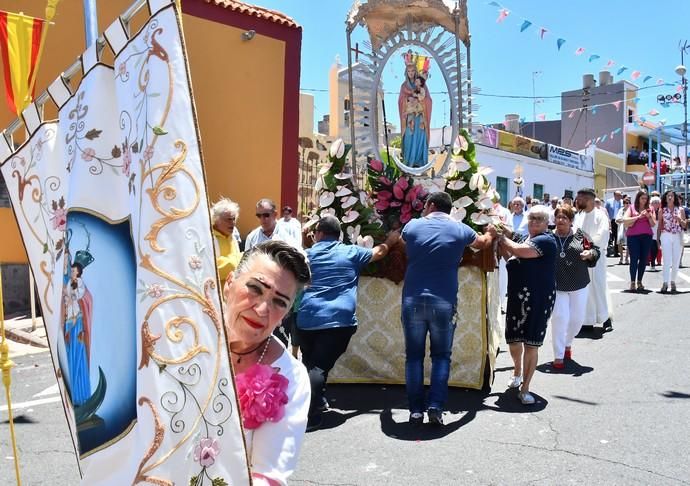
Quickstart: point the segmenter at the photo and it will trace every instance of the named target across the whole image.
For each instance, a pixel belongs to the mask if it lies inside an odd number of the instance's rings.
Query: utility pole
[[[684,201],[687,206],[688,202],[688,132],[687,89],[688,91],[686,74],[687,70],[684,64],[684,54],[690,47],[687,40],[679,42],[679,48],[681,55],[681,64],[675,68],[675,72],[681,76],[681,83],[683,95],[684,119],[682,133],[684,141],[685,168],[684,173],[685,186],[684,191]]]
[[[532,135],[532,139],[535,139],[536,135],[535,136],[536,122],[536,106],[537,102],[536,96],[535,81],[536,77],[542,74],[542,71],[532,71],[533,103],[533,116]]]

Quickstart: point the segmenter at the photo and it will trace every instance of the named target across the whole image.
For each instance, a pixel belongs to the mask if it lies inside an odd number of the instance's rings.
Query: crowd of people
[[[550,323],[553,352],[552,368],[560,370],[573,355],[573,340],[584,326],[600,325],[604,333],[613,330],[606,275],[606,252],[630,262],[631,292],[644,290],[643,277],[649,259],[656,264],[661,253],[665,278],[661,292],[675,292],[682,247],[682,233],[688,222],[678,195],[670,191],[661,196],[640,190],[632,201],[618,192],[603,205],[592,189],[581,189],[574,198],[545,197],[543,202],[515,197],[505,209],[496,195],[493,210],[495,224],[488,225],[481,234],[451,218],[452,200],[446,192],[433,193],[427,198],[421,218],[410,221],[401,231],[390,231],[384,242],[372,248],[343,244],[340,221],[329,214],[303,227],[287,205],[279,218],[276,204],[268,198],[256,202],[258,225],[242,242],[236,227],[240,206],[225,197],[210,208],[219,276],[224,285],[225,315],[231,357],[238,384],[257,374],[257,365],[267,365],[286,382],[279,412],[259,423],[244,416],[246,440],[255,484],[284,484],[294,469],[305,432],[318,429],[329,406],[325,393],[328,376],[357,330],[356,306],[358,278],[368,264],[386,257],[392,245],[404,245],[408,260],[401,298],[401,317],[405,348],[405,378],[410,424],[415,427],[425,422],[441,427],[448,389],[458,289],[457,271],[466,247],[490,248],[497,239],[501,307],[505,317],[505,339],[515,366],[507,388],[517,390],[517,399],[528,407],[536,402],[530,391],[541,347]],[[424,362],[427,339],[430,343],[431,370],[428,391],[424,386]]]

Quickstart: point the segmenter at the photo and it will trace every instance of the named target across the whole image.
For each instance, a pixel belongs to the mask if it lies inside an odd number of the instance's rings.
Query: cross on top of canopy
[[[469,46],[469,28],[467,14],[467,0],[368,0],[365,4],[358,0],[353,4],[346,21],[347,28],[350,33],[358,24],[367,27],[373,49],[378,49],[387,39],[407,26],[411,26],[413,30],[420,31],[433,26],[440,26],[450,33],[456,34],[465,45]],[[456,33],[456,17],[458,30]]]

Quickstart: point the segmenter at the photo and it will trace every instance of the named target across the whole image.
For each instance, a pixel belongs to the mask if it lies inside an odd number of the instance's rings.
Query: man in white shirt
[[[548,210],[549,212],[549,217],[548,228],[550,229],[554,229],[555,227],[555,219],[554,214],[556,209],[558,205],[559,200],[557,196],[553,196],[550,200],[550,206]]]
[[[513,229],[513,232],[523,235],[528,236],[527,223],[527,219],[524,212],[525,206],[525,200],[518,196],[513,199],[511,203],[510,208],[512,212],[511,221],[511,225]]]
[[[609,222],[607,212],[595,207],[595,201],[596,195],[594,189],[586,188],[577,192],[576,205],[580,211],[576,216],[573,225],[574,229],[581,229],[586,234],[589,241],[598,247],[602,252],[606,249],[609,239]],[[594,268],[589,268],[590,276],[590,281],[585,322],[586,325],[595,325],[601,323],[605,333],[613,330],[610,309],[606,268],[607,264],[606,257],[601,257]]]
[[[245,251],[248,251],[261,242],[274,239],[285,241],[295,247],[295,245],[293,241],[284,229],[277,225],[277,216],[276,205],[271,199],[263,198],[256,203],[256,217],[259,219],[260,225],[249,233],[245,241]],[[300,243],[296,248],[301,249],[301,240]]]
[[[289,206],[284,206],[282,210],[282,218],[278,219],[277,224],[280,233],[290,238],[286,241],[292,246],[298,248],[302,248],[302,227],[298,219],[293,217],[293,209]]]

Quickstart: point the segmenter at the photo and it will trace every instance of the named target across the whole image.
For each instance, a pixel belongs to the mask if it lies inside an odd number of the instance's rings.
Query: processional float
[[[436,191],[447,191],[454,201],[452,216],[478,228],[490,222],[494,193],[485,176],[491,171],[477,164],[470,134],[473,114],[478,107],[471,101],[477,89],[472,87],[470,59],[470,38],[466,1],[430,0],[370,0],[365,3],[355,1],[345,21],[348,50],[348,77],[350,154],[340,149],[341,143],[337,141],[332,144],[328,163],[323,166],[316,186],[321,192],[319,200],[320,211],[341,217],[345,237],[362,244],[366,232],[376,239],[368,204],[373,205],[384,229],[394,229],[422,212],[421,194]],[[403,250],[383,271],[360,279],[357,314],[360,325],[348,348],[330,375],[333,382],[404,383],[404,347],[400,317],[402,271],[395,266],[405,266]],[[478,388],[489,385],[500,340],[499,307],[494,251],[468,252],[459,271],[459,289],[450,381],[451,385]],[[441,75],[450,109],[447,127],[431,128],[432,110],[438,109],[439,95],[431,93],[427,86],[434,65]],[[395,106],[384,105],[383,71],[391,64],[404,75]],[[392,147],[389,138],[390,119],[400,123],[400,147]],[[367,184],[358,188],[343,184],[347,174],[353,174],[352,180],[367,179]],[[353,49],[352,40],[358,33],[369,38]],[[361,204],[352,202],[351,193],[360,193]],[[357,62],[353,63],[352,52],[357,54]]]
[[[103,35],[49,86],[0,137],[0,165],[38,289],[53,364],[84,484],[250,484],[249,471],[222,316],[199,135],[178,6],[170,0],[139,0],[107,28]],[[56,120],[43,120],[43,104],[52,102],[59,112]],[[129,31],[130,18],[149,9],[139,31]],[[15,147],[13,133],[23,126],[29,136]],[[112,50],[113,65],[104,62],[103,50]]]

